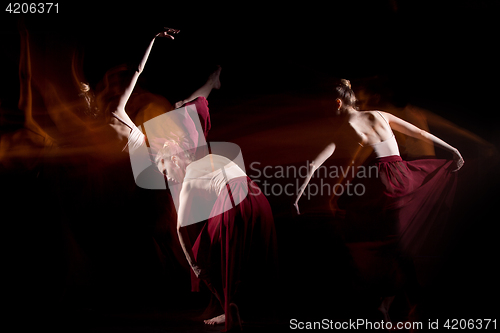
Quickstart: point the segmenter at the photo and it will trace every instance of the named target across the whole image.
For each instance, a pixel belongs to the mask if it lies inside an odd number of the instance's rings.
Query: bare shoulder
[[[376,120],[387,122],[389,122],[395,118],[396,118],[394,115],[386,111],[378,110],[373,110],[369,111],[364,111],[370,114],[371,119]]]
[[[374,110],[369,110],[365,111],[360,111],[358,112],[361,117],[371,122],[375,122],[379,120],[383,120],[381,119],[381,115],[382,111]]]

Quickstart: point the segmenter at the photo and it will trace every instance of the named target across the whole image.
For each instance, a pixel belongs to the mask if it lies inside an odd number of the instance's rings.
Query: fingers
[[[452,172],[456,172],[462,168],[465,162],[464,161],[462,157],[461,159],[460,159],[456,161],[456,165],[457,167],[453,170],[452,171]]]
[[[454,152],[454,156],[453,160],[454,160],[456,164],[456,168],[451,172],[455,172],[462,168],[465,162],[463,158],[459,152],[460,151],[456,150]]]
[[[295,206],[298,215],[300,215],[299,207],[297,203],[294,203],[294,208]]]
[[[173,40],[176,39],[172,36],[167,33],[169,32],[162,32],[158,34],[157,33],[157,37],[165,37]]]
[[[165,37],[173,40],[175,39],[173,35],[172,37],[173,34],[177,34],[181,31],[180,30],[166,27],[164,27],[165,31],[161,32],[156,35],[158,37]]]
[[[169,27],[164,27],[164,29],[165,29],[167,33],[176,34],[180,32],[180,30],[179,29],[167,28]]]

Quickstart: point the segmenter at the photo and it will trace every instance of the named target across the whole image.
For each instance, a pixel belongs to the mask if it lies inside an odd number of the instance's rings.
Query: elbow
[[[327,159],[331,157],[335,151],[336,147],[336,144],[334,143],[332,143],[328,145],[324,151],[324,153],[322,157],[322,162],[323,162]]]
[[[429,135],[429,133],[424,130],[419,130],[418,135],[422,140],[427,141],[431,141],[431,139]]]

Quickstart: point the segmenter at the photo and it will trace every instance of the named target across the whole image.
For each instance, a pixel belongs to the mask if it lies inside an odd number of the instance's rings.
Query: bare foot
[[[225,322],[225,314],[221,314],[223,315],[220,315],[211,319],[205,320],[204,321],[205,324],[210,325],[215,325],[224,324]]]

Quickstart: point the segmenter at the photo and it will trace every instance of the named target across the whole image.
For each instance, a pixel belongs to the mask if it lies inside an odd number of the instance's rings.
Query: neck
[[[358,112],[357,110],[352,107],[348,107],[344,112],[347,114],[353,114]]]
[[[358,112],[357,110],[351,107],[348,107],[348,108],[337,110],[335,113],[335,115],[340,116],[347,116]]]

